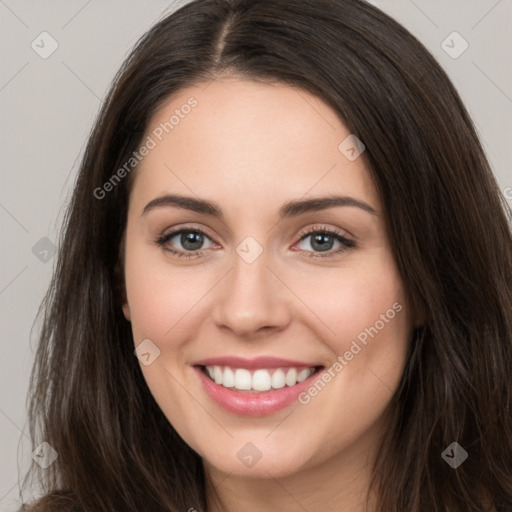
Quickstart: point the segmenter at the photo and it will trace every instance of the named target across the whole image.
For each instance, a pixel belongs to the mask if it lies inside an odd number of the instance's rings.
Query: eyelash
[[[341,232],[324,227],[319,226],[310,228],[300,235],[299,243],[312,234],[326,234],[333,237],[343,245],[337,250],[324,253],[315,252],[311,255],[311,251],[306,251],[302,250],[297,252],[308,253],[307,256],[315,259],[331,257],[337,254],[340,254],[352,248],[358,247],[354,241],[344,236]],[[191,233],[200,234],[210,238],[207,233],[200,229],[196,228],[191,228],[183,227],[158,237],[153,242],[158,246],[178,257],[190,259],[191,258],[200,257],[204,251],[185,251],[173,249],[165,246],[166,243],[175,236],[182,233]]]

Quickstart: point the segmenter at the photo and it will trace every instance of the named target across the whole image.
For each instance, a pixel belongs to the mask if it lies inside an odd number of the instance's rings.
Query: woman
[[[189,3],[157,24],[141,40],[118,74],[89,140],[67,216],[56,272],[45,302],[45,320],[33,374],[30,415],[32,438],[46,464],[34,464],[33,475],[42,482],[46,496],[25,510],[136,511],[304,511],[512,511],[512,440],[510,375],[512,356],[512,237],[506,207],[464,106],[444,72],[420,43],[402,27],[373,6],[357,0],[200,0]]]

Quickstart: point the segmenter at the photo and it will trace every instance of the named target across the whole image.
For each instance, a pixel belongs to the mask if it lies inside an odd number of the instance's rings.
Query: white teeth
[[[235,372],[235,377],[234,388],[241,390],[251,390],[252,380],[251,375],[249,371],[245,369],[237,369]]]
[[[289,369],[286,375],[285,380],[287,386],[292,386],[296,384],[297,380],[297,370],[294,368],[290,368],[292,369]]]
[[[271,384],[272,388],[277,389],[283,388],[285,385],[285,375],[283,371],[284,370],[278,369],[272,374]]]
[[[256,370],[252,378],[252,389],[259,391],[268,391],[271,387],[271,376],[267,370]]]
[[[249,370],[240,368],[236,369],[222,366],[215,365],[213,366],[206,366],[206,370],[211,379],[218,385],[222,385],[227,388],[234,388],[238,390],[247,391],[263,392],[272,389],[280,389],[286,386],[293,386],[303,381],[315,372],[315,368],[302,368],[298,369],[293,367],[288,368],[266,369],[257,369],[252,374]]]
[[[223,376],[223,380],[222,385],[226,387],[234,387],[235,385],[235,375],[231,368],[227,367],[224,370]]]
[[[297,377],[297,381],[300,382],[304,381],[307,378],[311,375],[309,369],[303,369],[298,373]]]
[[[216,384],[222,384],[223,382],[223,374],[222,369],[218,366],[214,366],[214,372],[213,370],[214,375],[214,379]]]

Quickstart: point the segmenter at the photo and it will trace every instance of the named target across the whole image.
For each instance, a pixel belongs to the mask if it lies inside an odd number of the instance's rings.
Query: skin
[[[263,84],[232,76],[185,88],[169,98],[151,118],[146,137],[193,96],[199,102],[138,165],[131,190],[126,231],[125,271],[126,299],[123,310],[132,327],[136,347],[148,338],[161,350],[158,358],[141,368],[151,393],[177,432],[202,457],[208,480],[208,511],[232,510],[257,511],[290,510],[363,511],[372,461],[385,428],[387,406],[401,379],[413,324],[405,290],[392,253],[381,204],[362,156],[350,162],[337,147],[350,133],[331,108],[310,93],[280,84]],[[403,308],[306,406],[296,402],[282,411],[253,419],[224,411],[207,396],[191,364],[200,359],[228,355],[244,357],[273,356],[331,366],[361,332],[372,325],[397,302]],[[349,196],[371,205],[376,215],[354,206],[335,207],[280,220],[277,210],[288,201],[326,196],[334,194]],[[179,258],[153,242],[160,236],[182,226],[207,232],[197,258]],[[215,201],[224,213],[224,220],[172,206],[157,207],[143,214],[144,207],[155,198],[170,193]],[[301,234],[311,227],[335,229],[358,245],[336,254],[341,244],[333,239],[329,257],[310,256],[322,253],[311,235],[301,240]],[[249,235],[263,248],[263,253],[249,265],[235,249]],[[250,441],[263,456],[254,466],[246,467],[236,453]],[[165,246],[186,252],[178,234]],[[369,511],[378,509],[371,494]],[[220,500],[213,501],[213,489]]]

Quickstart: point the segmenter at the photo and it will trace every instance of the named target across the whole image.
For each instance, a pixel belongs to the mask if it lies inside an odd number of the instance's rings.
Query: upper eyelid
[[[191,232],[195,231],[205,235],[213,241],[215,241],[215,237],[209,234],[207,230],[203,228],[194,227],[184,225],[186,226],[181,226],[175,229],[171,229],[168,233],[163,233],[159,238],[165,238],[169,237],[171,238],[183,232]]]
[[[326,232],[334,234],[332,235],[340,236],[344,238],[353,240],[354,242],[358,239],[345,229],[328,227],[327,226],[323,227],[321,225],[316,227],[307,228],[301,230],[300,239],[313,234],[317,232]],[[348,235],[346,237],[345,233]]]

